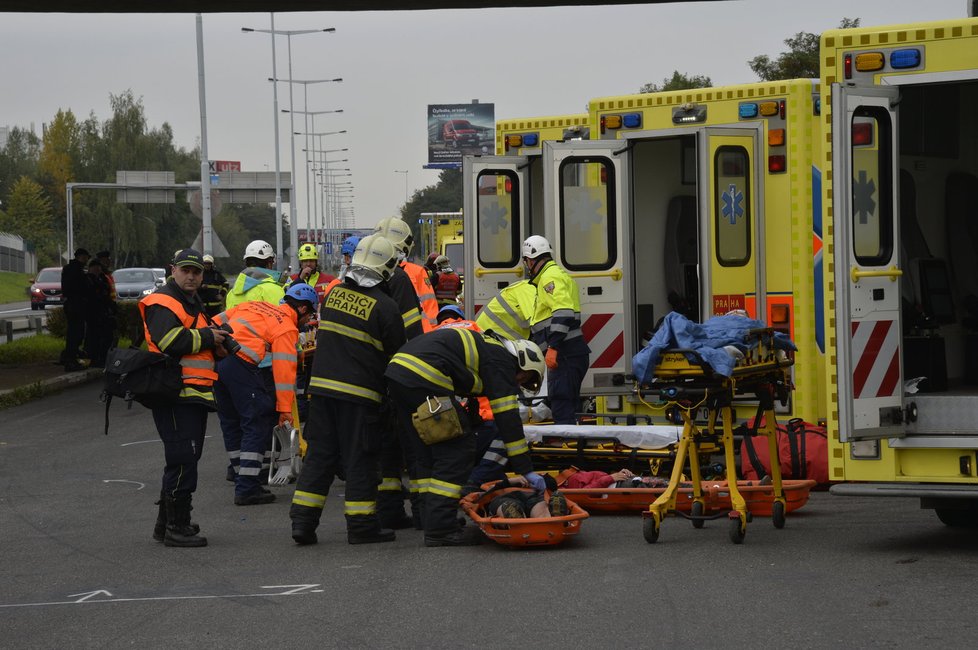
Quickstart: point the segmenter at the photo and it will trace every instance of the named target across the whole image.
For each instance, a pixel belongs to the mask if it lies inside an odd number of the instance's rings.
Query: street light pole
[[[293,107],[291,47],[291,35],[324,32],[335,32],[335,28],[300,30],[275,30],[274,21],[274,11],[270,15],[270,30],[242,28],[242,32],[259,32],[271,34],[273,69],[273,100],[275,115],[276,198],[276,257],[278,270],[282,271],[283,265],[281,176],[280,161],[278,92],[275,35],[286,35],[288,56],[290,112]],[[290,205],[290,243],[291,253],[290,260],[293,266],[297,268],[298,238],[295,191],[295,159],[294,136],[290,136],[291,144]],[[290,132],[294,130],[294,122],[290,121]]]
[[[318,115],[330,113],[344,113],[343,109],[330,110],[318,111],[308,111],[306,110],[302,111],[286,109],[283,109],[283,112],[287,112],[303,114],[308,116],[312,116],[312,130],[315,131],[315,116]],[[309,149],[307,147],[306,151]]]
[[[394,170],[395,173],[400,173],[404,174],[405,186],[405,206],[407,203],[409,198],[408,189],[408,176],[409,170]]]

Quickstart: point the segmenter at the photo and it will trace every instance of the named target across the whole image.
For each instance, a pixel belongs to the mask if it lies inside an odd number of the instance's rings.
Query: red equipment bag
[[[777,442],[782,479],[813,480],[818,484],[829,484],[827,432],[824,427],[805,422],[800,417],[788,421],[786,426],[778,426]],[[766,475],[770,475],[771,465],[768,450],[768,440],[766,436],[757,434],[757,424],[751,423],[742,430],[743,435],[741,447],[741,475],[744,480],[757,480]]]

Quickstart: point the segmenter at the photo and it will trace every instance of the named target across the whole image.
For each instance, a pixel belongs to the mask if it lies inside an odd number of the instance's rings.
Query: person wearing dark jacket
[[[458,503],[464,484],[474,465],[475,441],[467,416],[458,403],[456,396],[487,397],[498,429],[498,435],[504,442],[512,471],[525,476],[531,485],[541,493],[545,490],[544,479],[534,472],[518,409],[518,394],[521,387],[531,392],[538,390],[545,370],[543,354],[533,342],[522,340],[501,342],[493,337],[465,328],[436,329],[408,342],[396,353],[385,371],[389,393],[396,406],[398,418],[404,430],[410,432],[415,451],[417,478],[422,499],[421,515],[425,546],[460,546],[481,543],[477,529],[461,529],[457,517]],[[422,432],[412,416],[435,408],[437,398],[448,398],[458,414],[461,428],[456,437],[426,444],[421,437]]]
[[[104,367],[109,348],[111,347],[115,331],[115,304],[112,298],[112,288],[101,262],[97,259],[92,259],[88,265],[87,281],[89,285],[90,298],[86,306],[85,314],[86,328],[84,343],[84,349],[90,360],[89,367],[98,368]]]
[[[90,286],[87,276],[87,265],[91,257],[87,250],[80,248],[74,252],[74,259],[62,268],[61,285],[64,302],[64,313],[67,325],[64,350],[61,360],[68,372],[85,369],[78,359],[79,349],[85,337],[86,313],[91,296]]]
[[[345,477],[344,509],[349,544],[388,542],[395,539],[394,531],[383,528],[378,513],[379,456],[387,427],[383,412],[386,399],[383,373],[390,358],[405,341],[404,325],[398,306],[388,293],[387,284],[397,264],[396,251],[388,240],[372,234],[359,242],[344,280],[329,291],[321,308],[317,350],[313,363],[309,391],[312,395],[309,418],[304,432],[308,447],[291,505],[292,537],[300,545],[317,543],[316,529],[334,476],[341,471]]]
[[[172,275],[163,287],[143,298],[138,304],[144,322],[145,338],[150,352],[161,352],[180,361],[184,386],[173,404],[152,409],[153,418],[163,445],[165,458],[161,494],[154,538],[168,546],[183,547],[207,546],[206,538],[198,535],[199,529],[190,519],[192,496],[197,486],[197,465],[202,453],[208,413],[216,409],[212,386],[217,377],[214,361],[215,350],[222,357],[225,332],[210,326],[197,292],[201,283],[203,266],[201,253],[193,249],[183,249],[177,253],[173,262]]]
[[[202,284],[199,293],[208,315],[212,317],[222,312],[224,308],[225,299],[229,289],[229,282],[214,265],[214,256],[204,254],[203,258],[204,270]]]

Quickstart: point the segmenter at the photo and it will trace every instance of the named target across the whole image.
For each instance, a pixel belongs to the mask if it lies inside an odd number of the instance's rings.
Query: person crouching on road
[[[544,355],[533,342],[522,340],[501,342],[494,337],[464,328],[447,328],[433,331],[406,343],[392,359],[385,372],[389,393],[397,408],[398,417],[405,430],[413,431],[412,441],[415,445],[417,479],[423,499],[421,511],[425,546],[458,546],[479,544],[482,540],[481,532],[474,528],[461,528],[457,518],[458,504],[464,484],[474,465],[475,440],[465,414],[458,403],[456,395],[488,398],[500,436],[504,442],[512,471],[525,476],[531,486],[541,493],[545,490],[544,478],[534,472],[518,409],[519,387],[534,393],[538,390],[545,371]],[[430,413],[445,410],[439,421],[457,425],[432,432]],[[450,403],[458,417],[445,408]]]
[[[321,309],[317,351],[312,366],[310,416],[304,432],[308,447],[291,505],[292,537],[300,546],[317,542],[316,531],[334,475],[341,473],[346,476],[344,508],[349,544],[356,544],[394,541],[395,531],[382,528],[377,510],[380,453],[386,426],[384,371],[389,360],[406,340],[404,323],[398,305],[389,294],[387,284],[397,266],[397,251],[389,241],[377,234],[360,239],[343,283],[331,289]]]
[[[225,445],[235,477],[234,504],[239,505],[255,505],[273,502],[276,496],[261,486],[259,478],[265,456],[270,446],[273,427],[292,420],[296,381],[298,328],[315,315],[318,304],[317,293],[307,284],[299,284],[289,289],[278,306],[262,301],[247,301],[220,314],[214,320],[231,334],[233,343],[225,346],[229,354],[217,363],[218,381],[215,386],[218,410]]]
[[[193,249],[185,249],[178,252],[173,262],[172,275],[163,287],[142,299],[138,305],[144,324],[145,339],[151,352],[161,352],[178,359],[182,368],[183,387],[175,403],[169,406],[153,408],[152,415],[164,448],[165,459],[158,515],[153,537],[167,546],[182,547],[206,547],[207,539],[199,534],[199,527],[191,522],[190,516],[192,496],[197,486],[198,462],[201,457],[208,413],[214,410],[213,383],[217,376],[214,367],[214,351],[221,348],[225,335],[224,331],[209,327],[202,303],[196,293],[201,283],[203,268],[201,253]]]

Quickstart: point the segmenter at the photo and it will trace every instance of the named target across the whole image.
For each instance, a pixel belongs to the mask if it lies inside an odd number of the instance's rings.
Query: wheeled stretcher
[[[735,395],[754,395],[758,401],[757,422],[763,416],[763,424],[757,432],[768,437],[770,458],[778,458],[774,399],[786,402],[791,386],[788,370],[793,361],[774,346],[775,331],[769,328],[759,328],[748,331],[745,348],[729,376],[717,374],[695,350],[671,349],[664,352],[654,369],[653,382],[643,392],[658,394],[660,400],[672,401],[680,406],[684,424],[668,486],[643,515],[643,534],[647,542],[654,543],[658,540],[662,521],[667,514],[676,512],[691,519],[694,527],[701,528],[706,520],[726,516],[729,520],[729,537],[736,545],[743,542],[751,515],[744,497],[738,488],[735,470],[732,402]],[[702,442],[711,445],[719,438],[725,461],[730,508],[727,513],[707,514],[707,500],[697,462],[691,462],[689,467],[692,486],[692,498],[689,515],[677,511],[680,483],[687,458],[697,459]],[[779,464],[773,462],[771,472],[771,519],[776,528],[784,528],[787,506]],[[692,411],[702,405],[709,411],[705,430],[696,424]]]
[[[615,468],[627,468],[637,473],[658,473],[660,467],[674,458],[674,450],[681,437],[682,427],[675,425],[524,425],[524,435],[530,444],[530,452],[537,469],[562,469],[572,465],[583,470]]]

